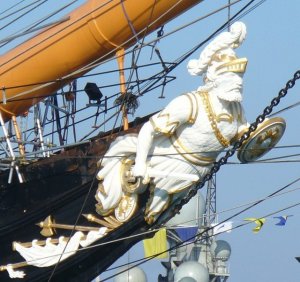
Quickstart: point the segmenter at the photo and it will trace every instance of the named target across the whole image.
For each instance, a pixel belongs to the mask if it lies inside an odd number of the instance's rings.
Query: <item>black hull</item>
[[[15,174],[13,184],[7,184],[8,172],[0,174],[1,184],[0,193],[1,197],[0,206],[1,219],[0,226],[0,264],[5,265],[25,261],[17,252],[12,250],[12,241],[30,242],[34,239],[44,240],[40,233],[41,228],[35,225],[51,214],[58,223],[74,225],[79,218],[77,225],[99,226],[92,223],[88,223],[86,219],[79,215],[83,213],[95,213],[95,207],[96,201],[94,197],[98,182],[95,178],[97,170],[97,162],[106,151],[113,140],[124,133],[115,133],[92,139],[83,145],[66,149],[46,159],[42,159],[30,164],[22,165],[20,169],[26,181],[20,185]],[[136,243],[144,238],[138,237],[131,240],[123,240],[113,245],[106,245],[77,252],[77,254],[60,263],[53,272],[54,267],[41,268],[29,266],[22,268],[27,273],[24,279],[15,279],[11,281],[48,281],[50,276],[52,281],[89,281],[105,270]],[[143,216],[147,195],[141,195],[139,202],[139,209],[134,217],[128,222],[122,225],[94,244],[98,244],[146,231],[150,226],[145,223]],[[125,133],[138,133],[141,124],[148,118],[140,119],[140,125],[135,126]],[[10,281],[7,271],[2,271],[0,275],[0,281]],[[59,230],[58,236],[70,236],[70,231],[63,232]]]

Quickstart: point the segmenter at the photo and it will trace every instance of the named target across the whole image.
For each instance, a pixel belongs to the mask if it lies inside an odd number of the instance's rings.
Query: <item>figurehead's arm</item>
[[[133,175],[137,177],[145,177],[147,169],[147,158],[156,137],[164,135],[168,138],[174,133],[179,126],[189,121],[192,115],[195,110],[193,110],[193,105],[191,101],[190,94],[186,94],[178,97],[173,100],[169,103],[165,109],[151,117],[149,121],[143,125],[139,133],[138,137],[136,157],[135,161],[135,165],[133,169]]]
[[[239,102],[236,106],[238,110],[238,128],[236,136],[229,142],[232,144],[239,140],[242,135],[246,132],[248,131],[250,124],[247,122],[243,107],[242,106]]]
[[[243,131],[244,133],[246,129],[247,131],[250,125],[247,121],[244,110],[241,104],[239,104],[240,110],[239,126],[238,129],[238,135],[242,134]]]
[[[135,161],[135,165],[133,169],[133,175],[137,177],[145,177],[147,169],[147,157],[153,143],[154,138],[157,134],[154,129],[150,122],[146,122],[141,129],[139,133],[137,145],[137,151]]]

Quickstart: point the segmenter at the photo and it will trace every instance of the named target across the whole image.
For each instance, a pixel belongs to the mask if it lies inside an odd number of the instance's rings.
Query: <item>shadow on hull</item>
[[[98,181],[95,177],[98,171],[97,162],[106,152],[111,142],[118,136],[129,133],[137,133],[144,122],[148,120],[148,116],[136,121],[126,133],[119,129],[112,133],[108,133],[94,138],[83,144],[68,148],[53,155],[49,158],[42,159],[20,166],[20,170],[26,182],[20,184],[15,174],[11,185],[7,183],[9,172],[4,172],[0,175],[1,183],[0,193],[1,197],[0,206],[1,217],[0,232],[0,249],[1,265],[18,263],[25,260],[17,252],[12,250],[12,242],[30,242],[34,239],[45,240],[40,233],[41,228],[36,225],[50,215],[54,217],[56,221],[71,225],[86,225],[88,221],[80,214],[89,213],[95,213],[95,207],[96,201],[94,197],[98,185]],[[53,273],[54,266],[43,268],[28,266],[23,268],[27,275],[22,279],[15,279],[11,281],[47,281],[51,277],[51,281],[89,281],[104,271],[136,243],[145,238],[139,236],[129,240],[122,240],[116,243],[81,249],[74,255],[57,265]],[[152,227],[144,221],[144,211],[148,195],[146,191],[138,200],[138,210],[130,220],[112,231],[93,244],[97,245],[143,232]],[[57,236],[70,236],[73,230],[57,230]],[[1,271],[0,276],[0,281],[10,281],[7,271]],[[102,227],[93,223],[88,223],[88,226]]]

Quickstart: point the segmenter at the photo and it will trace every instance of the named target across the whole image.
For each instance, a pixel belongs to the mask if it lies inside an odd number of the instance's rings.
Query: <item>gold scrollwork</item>
[[[130,158],[123,158],[121,166],[120,175],[122,190],[127,193],[140,193],[144,192],[147,186],[148,185],[143,184],[141,178],[134,177],[132,174],[132,168],[134,164],[134,160]]]
[[[97,202],[99,203],[95,204],[96,211],[99,215],[104,217],[109,215],[115,210],[113,209],[105,210],[103,207],[102,203],[101,202]]]
[[[204,106],[213,131],[216,137],[222,146],[226,148],[227,147],[231,144],[230,143],[222,134],[217,125],[216,115],[215,114],[211,105],[208,94],[207,92],[199,92],[200,96],[202,97]]]
[[[120,222],[125,222],[129,220],[135,212],[137,208],[138,195],[136,194],[124,194],[119,204],[115,209],[115,218]]]

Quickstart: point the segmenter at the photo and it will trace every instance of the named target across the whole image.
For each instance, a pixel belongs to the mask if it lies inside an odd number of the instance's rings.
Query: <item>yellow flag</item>
[[[166,229],[164,228],[162,229],[161,229],[157,232],[156,233],[153,238],[143,240],[144,249],[145,257],[147,257],[155,255],[159,253],[163,252],[165,252],[160,255],[159,255],[154,258],[167,258],[168,256],[167,251],[166,253],[167,248],[167,244]]]
[[[255,223],[256,223],[257,226],[251,230],[255,233],[258,233],[260,231],[266,220],[265,218],[247,218],[243,220],[247,221],[251,221]]]

